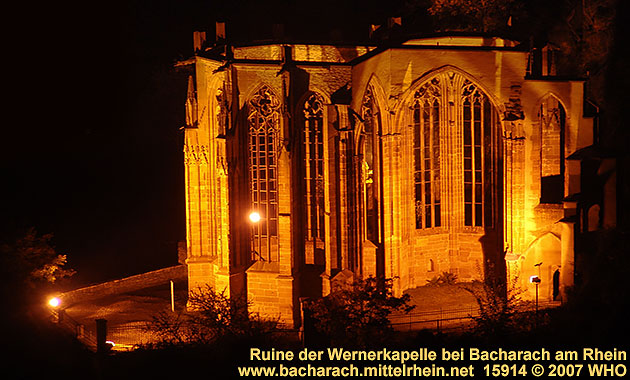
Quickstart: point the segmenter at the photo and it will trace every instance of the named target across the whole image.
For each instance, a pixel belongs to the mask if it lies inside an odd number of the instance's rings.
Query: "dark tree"
[[[329,338],[331,346],[361,347],[380,346],[387,343],[391,335],[392,329],[391,323],[388,317],[394,311],[410,312],[414,306],[409,305],[410,297],[407,293],[400,297],[394,297],[392,289],[392,280],[370,277],[364,280],[356,280],[353,284],[336,289],[326,297],[305,303],[307,312],[315,321],[314,326],[317,331]]]

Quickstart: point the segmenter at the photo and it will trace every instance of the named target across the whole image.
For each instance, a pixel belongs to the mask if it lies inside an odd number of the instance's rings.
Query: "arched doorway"
[[[553,274],[553,280],[552,278],[553,283],[552,298],[555,302],[559,299],[560,293],[560,270],[556,269]]]

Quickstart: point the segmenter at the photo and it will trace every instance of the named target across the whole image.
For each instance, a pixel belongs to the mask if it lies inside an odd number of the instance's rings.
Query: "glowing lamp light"
[[[534,283],[537,284],[541,282],[541,279],[537,276],[535,275],[530,277],[530,283]]]
[[[253,223],[258,223],[261,219],[261,217],[259,213],[254,211],[249,214],[249,220]]]
[[[51,297],[48,302],[49,306],[56,308],[60,306],[61,302],[61,300],[57,297]]]

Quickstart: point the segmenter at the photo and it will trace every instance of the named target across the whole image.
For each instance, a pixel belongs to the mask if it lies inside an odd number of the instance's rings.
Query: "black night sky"
[[[206,29],[211,39],[215,20],[227,20],[227,36],[245,41],[271,37],[272,23],[284,23],[287,35],[300,40],[340,39],[347,41],[365,40],[369,23],[383,23],[387,17],[407,8],[404,23],[420,33],[430,31],[431,26],[422,7],[423,1],[343,1],[295,2],[286,0],[213,2],[201,1],[134,0],[121,2],[81,3],[77,2],[16,5],[12,15],[25,22],[11,30],[10,58],[4,60],[16,69],[5,74],[16,87],[11,102],[9,123],[4,125],[0,161],[0,171],[4,193],[0,206],[3,234],[9,236],[24,228],[33,227],[40,233],[52,233],[58,252],[68,254],[69,266],[77,270],[73,285],[83,285],[177,264],[177,241],[185,239],[182,137],[179,129],[184,123],[184,104],[186,92],[186,74],[176,72],[174,62],[192,55],[192,31]],[[542,28],[552,12],[535,18]]]
[[[77,271],[70,286],[80,286],[177,264],[177,241],[185,239],[184,183],[181,127],[184,123],[184,104],[186,92],[186,74],[175,71],[174,62],[192,56],[192,34],[194,30],[206,30],[211,38],[216,19],[228,21],[227,33],[244,41],[271,35],[272,23],[287,23],[287,32],[300,39],[317,39],[334,35],[354,39],[365,38],[370,20],[382,21],[393,4],[321,2],[318,6],[298,5],[291,1],[255,2],[154,1],[137,0],[124,2],[38,4],[33,11],[26,5],[16,5],[12,14],[25,22],[12,31],[10,63],[20,75],[8,73],[8,80],[15,84],[9,125],[4,124],[0,161],[3,195],[0,207],[2,233],[9,238],[32,226],[41,234],[53,233],[56,250],[68,255],[68,265]],[[325,10],[334,3],[342,12],[337,14]]]
[[[115,6],[103,2],[101,7],[59,4],[47,5],[36,14],[38,27],[27,31],[28,39],[20,39],[18,48],[28,70],[20,91],[19,116],[12,126],[4,126],[9,138],[3,139],[1,166],[4,188],[8,191],[2,200],[3,230],[10,231],[34,226],[39,233],[52,233],[57,250],[68,255],[70,266],[77,270],[76,283],[81,285],[177,264],[177,241],[185,238],[182,150],[182,139],[178,130],[182,123],[186,81],[173,70],[173,62],[190,54],[192,50],[192,26],[190,9],[165,2],[138,1]]]

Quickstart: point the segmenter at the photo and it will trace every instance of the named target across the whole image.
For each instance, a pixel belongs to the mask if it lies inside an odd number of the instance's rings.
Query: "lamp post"
[[[536,281],[534,282],[536,286],[536,317],[538,313],[538,289],[541,282],[541,275],[540,270],[542,263],[543,262],[540,262],[536,264],[533,266],[538,268],[538,275],[534,277],[536,277]]]
[[[47,303],[50,308],[52,313],[52,317],[55,323],[60,323],[63,319],[63,314],[64,312],[61,306],[62,302],[60,298],[59,298],[55,296],[50,298],[49,298]]]
[[[536,300],[535,319],[535,328],[537,328],[538,324],[538,299],[539,289],[539,285],[541,281],[540,277],[536,276],[531,276],[530,278],[530,282],[535,284],[536,290]]]
[[[539,286],[541,282],[540,273],[540,268],[542,264],[542,262],[535,264],[534,267],[538,267],[538,275],[531,276],[530,279],[530,283],[534,283],[536,288],[536,299],[535,318],[535,325],[537,328],[538,320],[539,298]]]
[[[174,284],[173,280],[169,280],[170,284],[170,292],[171,310],[173,312],[175,312],[175,308],[174,293]]]
[[[537,319],[538,311],[539,284],[541,283],[541,281],[540,277],[535,275],[530,277],[530,283],[534,283],[535,284],[536,292],[536,317]]]

